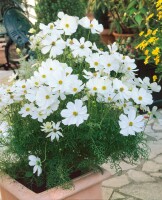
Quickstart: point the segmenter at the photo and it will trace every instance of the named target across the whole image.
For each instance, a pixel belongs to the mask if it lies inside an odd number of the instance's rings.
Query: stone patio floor
[[[139,162],[135,165],[131,165],[124,162],[120,163],[123,171],[121,175],[117,175],[114,169],[111,169],[109,163],[102,166],[111,172],[112,176],[111,178],[103,182],[103,200],[162,200],[162,126],[155,123],[146,126],[146,133],[148,140],[148,144],[150,148],[150,152],[148,160]],[[13,73],[10,71],[0,71],[0,82],[7,83],[7,78]],[[159,112],[162,112],[160,109]]]

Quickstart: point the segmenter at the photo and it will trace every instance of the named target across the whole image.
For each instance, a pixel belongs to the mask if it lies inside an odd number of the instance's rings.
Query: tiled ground
[[[150,149],[150,153],[148,161],[142,161],[133,166],[129,164],[123,162],[121,165],[123,172],[120,176],[115,175],[115,170],[112,170],[108,164],[105,164],[104,167],[109,170],[112,174],[111,178],[103,182],[103,200],[158,200],[162,200],[162,126],[157,124],[153,123],[148,125],[146,129],[146,133],[148,137],[148,142]],[[7,83],[7,77],[13,73],[10,71],[0,71],[0,82],[4,82]],[[162,110],[158,111],[162,113]]]

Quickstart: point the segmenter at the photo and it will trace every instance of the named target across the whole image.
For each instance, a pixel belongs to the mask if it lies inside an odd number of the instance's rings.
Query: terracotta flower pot
[[[18,182],[6,175],[3,175],[0,179],[0,186],[2,198],[2,200],[102,200],[102,190],[101,185],[102,181],[107,179],[111,176],[109,172],[105,170],[103,170],[104,174],[98,173],[89,173],[73,180],[74,186],[74,188],[70,190],[66,190],[59,188],[53,188],[43,192],[39,193],[35,193],[24,186]]]
[[[100,38],[101,36],[101,41],[105,44],[112,44],[114,41],[114,37],[113,37],[111,33],[110,35],[110,30],[108,29],[104,29],[102,33],[101,31]]]
[[[129,37],[134,37],[135,34],[122,34],[114,32],[112,34],[115,38],[115,40],[120,39],[127,39]]]

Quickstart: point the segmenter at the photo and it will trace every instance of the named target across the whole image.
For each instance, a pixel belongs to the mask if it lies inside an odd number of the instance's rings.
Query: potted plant
[[[111,19],[111,30],[115,38],[116,39],[121,38],[123,39],[127,37],[131,37],[135,34],[140,32],[144,26],[145,19],[147,15],[148,10],[151,9],[153,2],[152,0],[145,1],[131,0],[117,1],[119,0],[111,0],[107,1],[107,0],[102,1],[96,0],[91,0],[92,8],[95,11],[101,8],[102,8],[103,12],[107,11],[109,16]]]
[[[24,78],[22,74],[19,74],[19,80],[14,80],[11,86],[0,86],[0,93],[1,99],[0,104],[3,117],[0,126],[0,141],[3,152],[1,155],[0,166],[1,171],[7,175],[1,175],[0,184],[2,192],[2,200],[11,199],[16,200],[21,198],[22,200],[37,199],[42,200],[65,199],[102,199],[101,194],[101,181],[110,176],[108,172],[103,171],[100,166],[105,162],[109,162],[117,168],[120,161],[126,158],[129,162],[133,162],[140,158],[145,158],[147,155],[147,146],[144,131],[147,121],[139,112],[139,108],[147,112],[148,108],[147,106],[153,103],[151,92],[157,90],[157,84],[139,82],[135,76],[136,66],[133,59],[126,55],[121,54],[117,52],[117,45],[108,46],[107,50],[101,51],[96,45],[89,40],[95,33],[100,34],[103,28],[96,20],[90,21],[86,16],[81,19],[59,12],[57,21],[49,23],[48,25],[40,24],[40,32],[30,37],[31,49],[36,52],[37,57],[32,65],[28,78]],[[78,40],[72,36],[78,29],[78,27],[87,29],[90,32],[86,39],[82,37]],[[86,184],[85,179],[89,179],[90,183]],[[60,190],[60,186],[69,190]],[[150,119],[153,114],[149,111]],[[103,175],[96,173],[97,172],[103,172]],[[74,179],[80,175],[83,177]],[[74,190],[70,189],[74,185]]]

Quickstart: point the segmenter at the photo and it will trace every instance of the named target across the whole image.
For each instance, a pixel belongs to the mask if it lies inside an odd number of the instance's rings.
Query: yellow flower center
[[[111,67],[111,64],[109,63],[108,62],[107,67]]]
[[[54,41],[50,44],[53,46],[57,45],[56,44]]]
[[[108,101],[111,101],[113,99],[110,97],[108,97]]]
[[[71,41],[68,43],[72,45],[73,44],[73,40],[69,40]]]
[[[40,84],[38,82],[34,82],[36,83],[34,84],[38,86]]]
[[[73,91],[76,92],[77,92],[77,88],[73,88]]]
[[[130,71],[131,69],[131,67],[126,68]]]
[[[129,126],[133,126],[133,122],[129,122]]]
[[[54,27],[54,25],[52,23],[50,26],[51,31]]]
[[[46,78],[46,75],[44,74],[43,73],[42,78]]]
[[[66,24],[65,27],[68,28],[69,28],[69,24]]]
[[[78,116],[78,112],[74,111],[73,114],[74,116]]]
[[[64,81],[60,80],[57,82],[61,85],[64,83],[62,82]]]
[[[83,49],[84,49],[84,45],[81,45],[80,48]]]
[[[50,96],[48,95],[47,94],[45,98],[47,99],[50,99]]]
[[[98,62],[94,62],[94,65],[97,66],[100,64]]]
[[[93,28],[93,24],[90,24],[90,28]]]
[[[124,90],[124,88],[122,86],[120,89],[120,92],[123,92]]]
[[[22,88],[26,88],[26,85],[22,85]]]
[[[95,87],[93,87],[93,90],[96,91],[98,89]]]
[[[141,101],[143,99],[142,96],[139,96],[138,99],[139,100]]]
[[[102,90],[106,90],[107,89],[106,86],[102,86]]]
[[[29,112],[30,110],[30,108],[26,108],[26,111]]]

